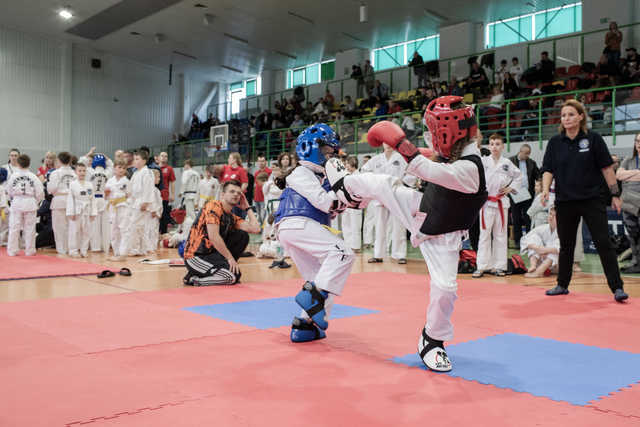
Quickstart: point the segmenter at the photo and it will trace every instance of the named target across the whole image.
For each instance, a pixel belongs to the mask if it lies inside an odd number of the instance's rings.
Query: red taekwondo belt
[[[501,194],[497,196],[488,196],[487,201],[490,202],[497,202],[501,220],[501,229],[504,225],[504,216],[502,200],[501,200],[504,195],[505,194]],[[484,211],[485,209],[483,208],[481,213],[482,229],[486,229],[485,221],[484,216]]]

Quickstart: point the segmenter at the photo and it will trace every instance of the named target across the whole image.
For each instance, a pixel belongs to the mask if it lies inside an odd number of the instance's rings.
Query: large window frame
[[[371,63],[375,70],[379,71],[394,68],[406,66],[411,59],[415,50],[408,47],[413,44],[413,47],[418,46],[417,50],[420,54],[420,48],[424,43],[433,42],[433,52],[424,52],[423,59],[426,62],[439,59],[440,47],[439,48],[440,33],[417,39],[393,44],[376,48],[371,51],[370,59]],[[389,57],[389,55],[394,56],[389,53],[393,49],[397,57],[393,59],[393,63],[388,62],[389,65],[381,59],[382,55]],[[401,59],[399,57],[401,53]]]
[[[532,13],[491,22],[486,25],[485,32],[485,47],[489,49],[542,39],[550,37],[582,31],[582,1],[573,3]],[[562,10],[570,10],[573,9],[573,26],[568,27],[567,31],[554,32],[549,35],[549,26]],[[505,26],[517,40],[516,41],[496,42],[496,31],[501,28]]]
[[[323,61],[309,64],[286,70],[285,85],[286,89],[291,89],[300,86],[306,86],[332,80],[335,78],[335,59],[331,59]],[[323,65],[325,66],[330,63],[334,63],[334,71],[332,76],[322,73]]]
[[[238,114],[240,111],[240,100],[252,96],[258,96],[262,94],[262,80],[260,75],[254,78],[241,81],[230,84],[228,92],[228,96],[231,102],[231,114]]]

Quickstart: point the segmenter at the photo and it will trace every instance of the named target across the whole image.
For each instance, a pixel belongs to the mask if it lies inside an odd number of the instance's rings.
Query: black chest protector
[[[464,193],[446,188],[432,183],[427,184],[420,205],[420,211],[427,214],[426,218],[419,231],[427,235],[437,235],[456,231],[469,229],[475,222],[483,205],[487,200],[488,194],[486,188],[484,168],[481,158],[475,154],[459,158],[459,160],[467,160],[472,162],[477,166],[479,174],[479,188],[477,193]]]

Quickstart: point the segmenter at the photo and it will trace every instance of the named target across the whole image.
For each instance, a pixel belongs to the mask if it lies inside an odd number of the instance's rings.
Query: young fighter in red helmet
[[[418,350],[421,358],[427,367],[436,371],[451,371],[451,363],[444,348],[444,342],[453,339],[452,315],[456,298],[457,284],[456,280],[459,252],[464,237],[487,199],[484,169],[476,142],[477,124],[473,108],[463,103],[463,98],[455,96],[435,98],[428,106],[424,117],[432,136],[433,150],[419,149],[409,142],[401,128],[392,122],[386,121],[375,124],[368,133],[368,143],[376,148],[384,143],[391,146],[404,156],[408,163],[406,172],[428,182],[424,194],[406,187],[397,179],[388,175],[364,173],[350,176],[336,159],[329,160],[326,167],[327,176],[337,196],[351,207],[362,207],[371,200],[378,200],[412,232],[411,242],[415,247],[419,246],[428,267],[430,278],[430,301],[427,313],[427,321],[419,339]]]

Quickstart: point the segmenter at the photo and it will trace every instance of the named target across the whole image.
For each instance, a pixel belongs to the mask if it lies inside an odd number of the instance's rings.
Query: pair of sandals
[[[103,271],[96,276],[99,278],[106,278],[113,277],[117,274],[116,273],[110,270],[105,270]],[[132,274],[129,268],[124,267],[117,273],[121,275],[122,276],[130,277]]]

